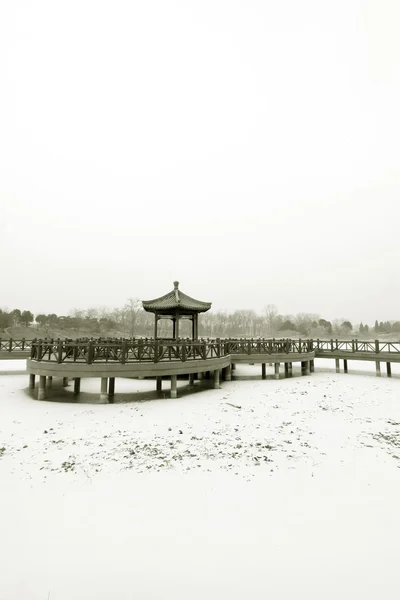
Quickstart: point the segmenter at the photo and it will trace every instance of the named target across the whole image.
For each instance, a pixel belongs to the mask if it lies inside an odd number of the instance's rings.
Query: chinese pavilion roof
[[[175,281],[173,290],[165,295],[155,299],[142,302],[144,310],[151,312],[157,312],[164,313],[180,311],[182,312],[199,313],[208,311],[211,307],[211,303],[197,300],[183,293],[179,288],[179,282]]]

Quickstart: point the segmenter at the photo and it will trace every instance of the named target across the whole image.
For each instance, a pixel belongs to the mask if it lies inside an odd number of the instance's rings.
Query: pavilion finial
[[[174,289],[177,290],[179,286],[179,281],[175,281],[173,282],[174,284]]]

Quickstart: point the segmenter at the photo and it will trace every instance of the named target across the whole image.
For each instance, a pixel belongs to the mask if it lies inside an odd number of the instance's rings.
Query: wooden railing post
[[[63,343],[61,339],[59,339],[58,342],[58,350],[57,361],[58,363],[62,363],[62,359]]]
[[[127,344],[126,340],[122,340],[121,347],[121,363],[124,364],[126,363],[127,349]]]
[[[379,340],[375,340],[375,352],[378,353],[380,352],[379,344]]]
[[[91,338],[88,343],[87,364],[92,364],[93,360],[93,341]]]
[[[12,341],[13,341],[11,337],[9,341],[9,346],[8,351],[11,352],[12,350]]]
[[[22,338],[22,340],[21,349],[24,350],[25,348],[25,338]]]
[[[333,343],[333,339],[330,340],[331,348],[332,353],[334,350]]]
[[[37,361],[41,361],[42,344],[42,340],[40,339],[38,340],[37,353],[37,358],[36,356]]]

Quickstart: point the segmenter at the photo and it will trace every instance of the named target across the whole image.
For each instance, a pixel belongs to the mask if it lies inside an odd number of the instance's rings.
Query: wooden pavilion
[[[173,290],[165,295],[155,299],[147,301],[142,301],[144,310],[154,313],[155,319],[154,338],[157,339],[158,320],[163,319],[171,319],[173,322],[173,340],[178,340],[179,336],[179,324],[181,319],[188,319],[192,321],[192,340],[198,340],[198,317],[199,313],[208,311],[211,307],[211,303],[197,300],[185,294],[179,290],[179,282],[175,281]]]

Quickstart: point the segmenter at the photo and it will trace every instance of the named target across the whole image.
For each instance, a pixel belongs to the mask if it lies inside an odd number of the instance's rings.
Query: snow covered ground
[[[155,398],[155,382],[117,379],[115,404],[98,404],[99,381],[82,379],[81,402],[67,402],[73,397],[55,380],[52,393],[63,401],[38,402],[28,392],[28,376],[18,372],[25,367],[18,360],[0,364],[0,600],[63,600],[250,599],[365,600],[380,598],[399,600],[400,584],[397,572],[400,538],[400,367],[392,365],[393,378],[375,378],[374,363],[349,363],[349,375],[334,373],[334,361],[318,360],[315,374],[302,378],[296,366],[293,379],[260,380],[261,366],[238,366],[233,382],[223,382],[221,390],[207,389],[206,384],[196,384],[193,394],[186,394],[186,382],[179,382],[179,399]]]

